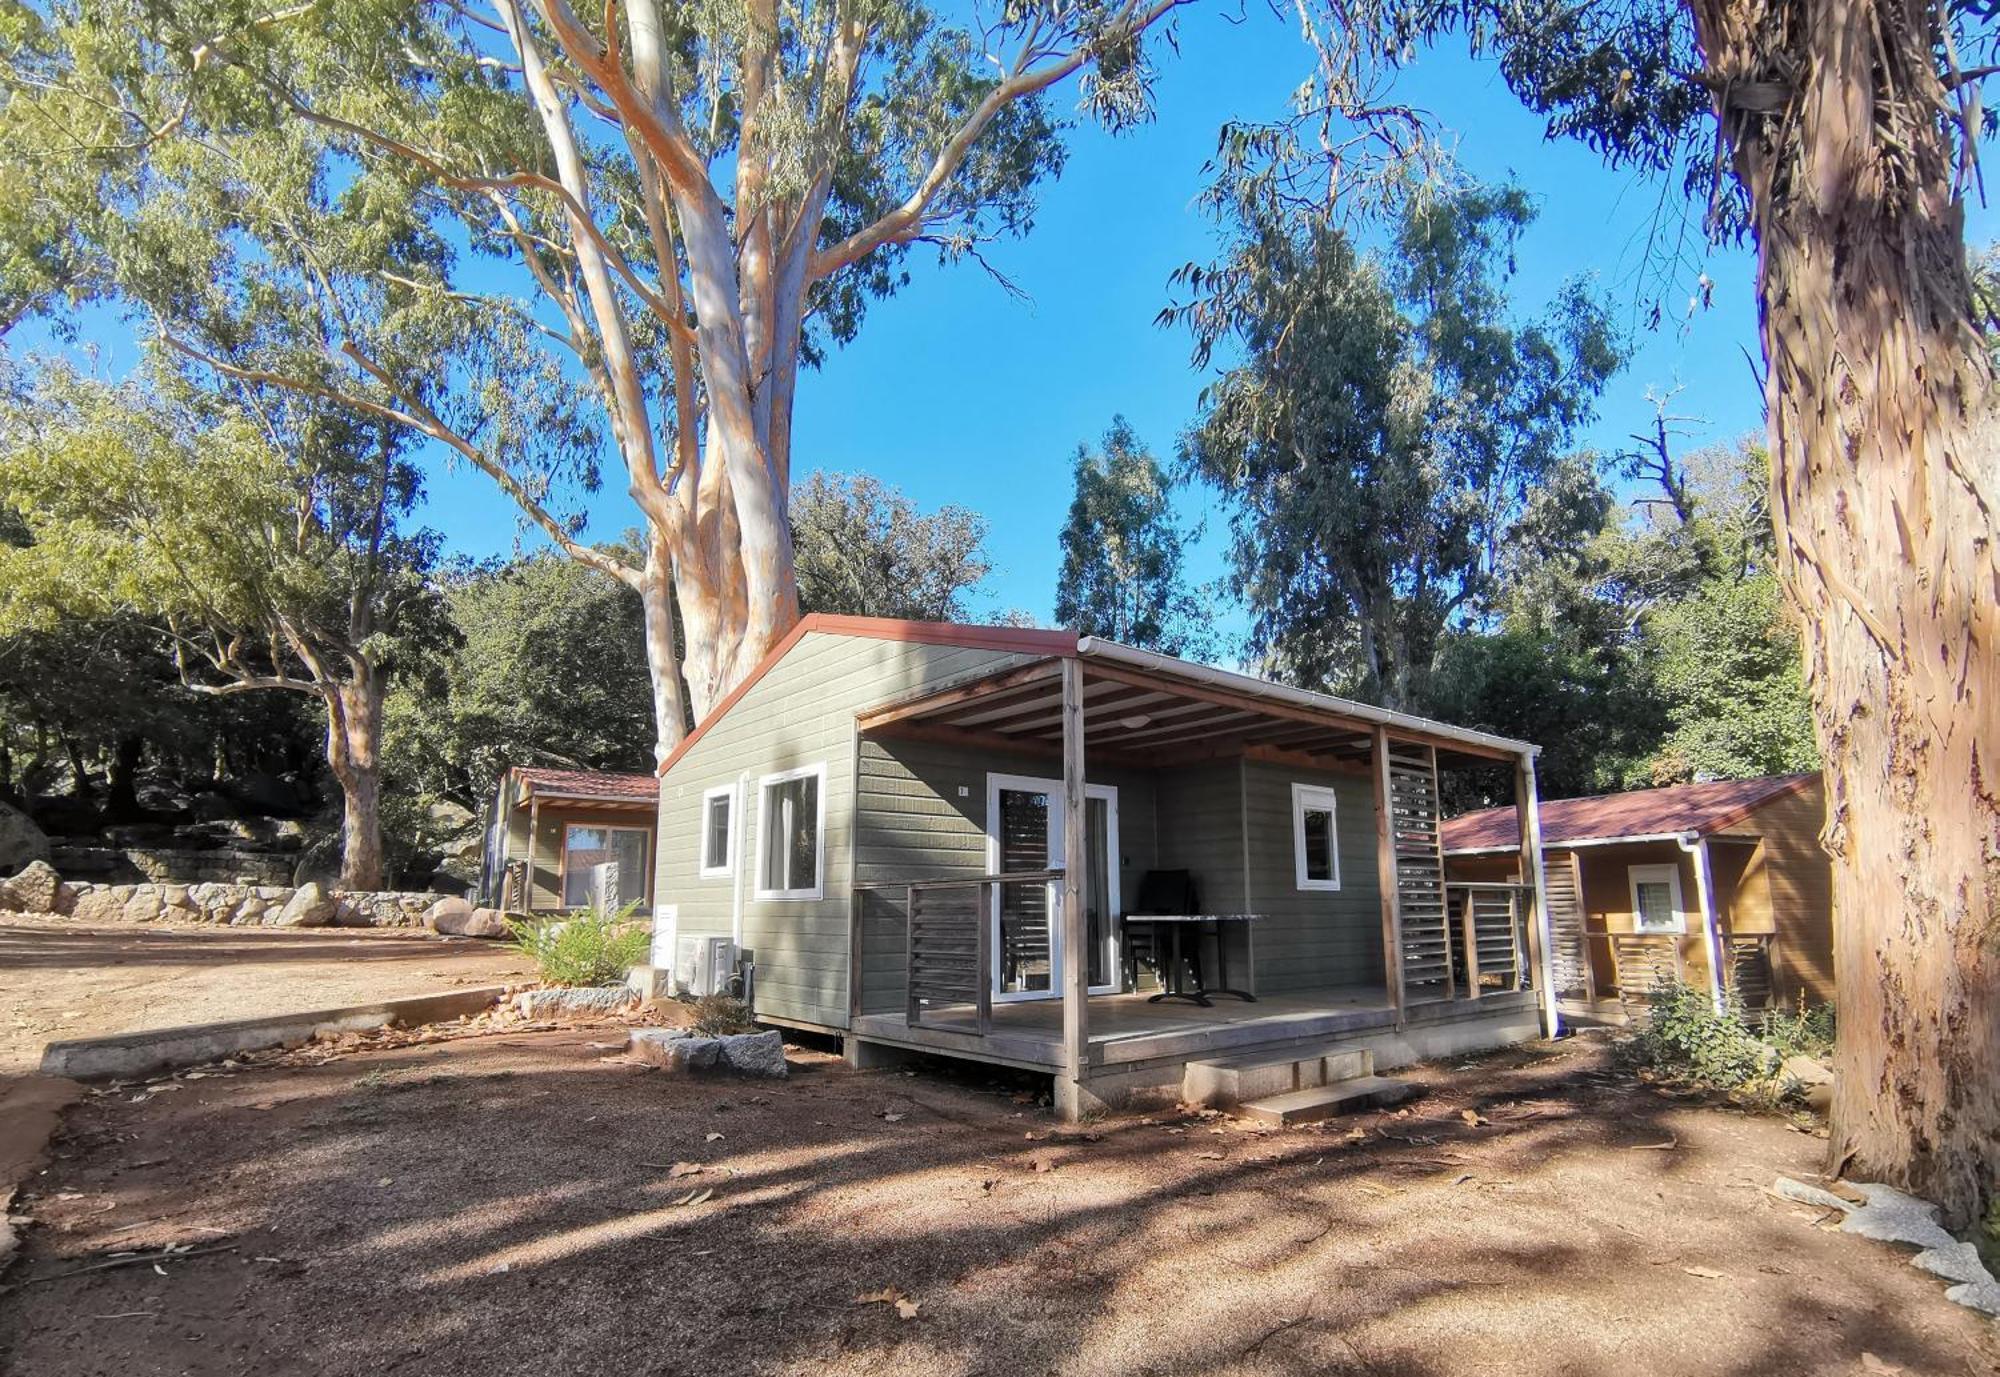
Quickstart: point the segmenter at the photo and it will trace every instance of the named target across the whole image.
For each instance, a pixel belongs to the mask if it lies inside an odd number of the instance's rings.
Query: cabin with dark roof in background
[[[1719,1006],[1730,994],[1744,1007],[1830,1002],[1834,991],[1830,865],[1817,840],[1826,813],[1821,776],[1801,774],[1705,782],[1592,797],[1543,801],[1540,807],[1555,986],[1565,1015],[1624,1020],[1661,981],[1676,980],[1708,990]],[[1493,808],[1448,819],[1442,828],[1448,878],[1459,882],[1517,880],[1521,869],[1512,808]]]
[[[478,901],[511,913],[557,913],[596,905],[612,911],[632,903],[651,907],[655,818],[659,786],[655,775],[515,766],[505,771],[488,810]]]

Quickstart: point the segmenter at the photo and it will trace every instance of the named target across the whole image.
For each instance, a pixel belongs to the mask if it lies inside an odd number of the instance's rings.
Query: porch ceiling
[[[1371,751],[1375,724],[1328,709],[1277,702],[1227,688],[1184,682],[1145,669],[1085,661],[1082,672],[1086,752],[1094,759],[1136,765],[1176,764],[1248,755],[1334,768],[1363,766]],[[1062,738],[1061,658],[1051,659],[957,684],[861,713],[857,720],[863,732],[947,741],[1032,754],[1061,754]],[[1440,765],[1450,764],[1458,754],[1452,743],[1438,741]],[[1425,739],[1419,733],[1393,731],[1400,739]],[[1483,756],[1465,756],[1460,763],[1488,763]]]

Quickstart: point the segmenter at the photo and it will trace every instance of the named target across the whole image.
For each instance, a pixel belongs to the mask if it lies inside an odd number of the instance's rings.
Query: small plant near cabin
[[[1728,1012],[1717,1013],[1708,992],[1677,981],[1664,982],[1648,993],[1649,1011],[1639,1030],[1625,1045],[1625,1054],[1638,1064],[1666,1074],[1714,1086],[1733,1088],[1765,1075],[1771,1067],[1772,1050],[1752,1035],[1738,1016]]]
[[[595,905],[558,919],[536,920],[508,919],[515,947],[536,964],[542,983],[553,986],[600,986],[622,982],[631,966],[643,963],[650,947],[650,935],[632,918],[639,906],[636,902],[612,912]]]
[[[692,1016],[689,1028],[697,1035],[707,1037],[719,1037],[755,1031],[748,1004],[742,999],[726,994],[709,994],[694,999],[690,1006]]]
[[[1723,1011],[1717,1012],[1708,991],[1672,980],[1648,992],[1649,1012],[1643,1024],[1621,1049],[1626,1059],[1669,1077],[1724,1089],[1750,1088],[1754,1098],[1775,1105],[1787,1092],[1787,1079],[1779,1073],[1782,1062],[1793,1055],[1824,1056],[1832,1049],[1833,1013],[1829,1006],[1808,1006],[1802,997],[1794,1007],[1757,1010],[1743,1008],[1733,989],[1725,991]]]

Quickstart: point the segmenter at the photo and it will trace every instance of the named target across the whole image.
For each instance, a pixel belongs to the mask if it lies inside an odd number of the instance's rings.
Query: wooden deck
[[[1149,1003],[1146,994],[1095,995],[1088,1001],[1089,1066],[1107,1068],[1165,1059],[1192,1058],[1393,1026],[1396,1013],[1387,993],[1377,987],[1265,996],[1253,1004],[1220,997],[1208,1008],[1177,1001]],[[1058,1070],[1064,1063],[1061,1000],[1041,1000],[994,1005],[990,1033],[978,1035],[968,1011],[963,1021],[946,1013],[912,1028],[901,1012],[863,1015],[854,1022],[853,1035],[863,1040],[1035,1070]]]

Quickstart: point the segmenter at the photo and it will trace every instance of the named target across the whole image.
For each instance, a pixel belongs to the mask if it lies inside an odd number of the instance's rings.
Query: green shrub
[[[635,924],[633,915],[639,906],[636,902],[614,912],[594,906],[554,920],[508,919],[515,947],[535,963],[543,984],[558,986],[598,986],[623,982],[630,967],[644,962],[650,948],[650,934]]]
[[[1720,1087],[1735,1087],[1768,1074],[1772,1050],[1752,1034],[1739,1017],[1729,1012],[1717,1013],[1708,992],[1676,981],[1663,984],[1648,993],[1649,1009],[1645,1021],[1626,1045],[1627,1054],[1640,1064],[1676,1076]]]
[[[711,994],[698,997],[691,1002],[691,1030],[699,1036],[717,1037],[754,1031],[749,1006],[742,999],[726,994]]]
[[[1774,1049],[1781,1058],[1796,1055],[1822,1057],[1831,1053],[1834,1043],[1835,1024],[1833,1006],[1827,1003],[1809,1007],[1802,992],[1793,1007],[1757,1011],[1747,1016],[1749,1025],[1757,1037]]]

